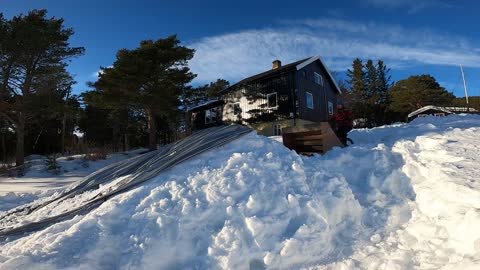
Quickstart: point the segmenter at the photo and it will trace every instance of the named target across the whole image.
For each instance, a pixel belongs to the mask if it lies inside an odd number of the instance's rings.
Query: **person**
[[[337,111],[330,120],[330,122],[334,131],[344,146],[347,146],[347,141],[353,142],[349,139],[347,137],[348,132],[352,130],[353,126],[353,115],[351,111],[346,109],[342,102],[337,102]]]

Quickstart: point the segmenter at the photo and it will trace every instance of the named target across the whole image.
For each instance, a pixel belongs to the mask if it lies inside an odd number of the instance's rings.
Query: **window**
[[[282,128],[280,124],[276,124],[273,126],[274,132],[274,136],[278,136],[282,135]]]
[[[434,116],[441,117],[445,116],[445,113],[435,113]]]
[[[328,104],[328,111],[329,115],[333,115],[334,110],[333,103],[329,101]]]
[[[239,115],[241,114],[241,110],[240,103],[234,103],[233,106],[233,111],[234,115]]]
[[[313,96],[310,92],[306,92],[306,100],[307,108],[312,109],[314,109]]]
[[[314,72],[314,82],[319,85],[322,85],[323,87],[323,77],[319,74],[316,72]]]
[[[216,122],[217,118],[217,112],[216,108],[212,108],[205,111],[205,124],[210,124]]]
[[[267,97],[267,108],[273,108],[277,107],[277,94],[276,92],[274,93],[268,94]]]

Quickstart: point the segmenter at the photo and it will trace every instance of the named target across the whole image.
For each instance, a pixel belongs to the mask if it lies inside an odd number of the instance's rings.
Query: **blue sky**
[[[458,96],[464,96],[459,65],[464,64],[470,95],[480,95],[480,37],[478,33],[480,2],[467,0],[399,0],[273,1],[269,0],[217,1],[181,0],[171,1],[137,0],[96,1],[86,0],[77,1],[63,0],[0,0],[0,9],[8,18],[35,8],[47,8],[50,16],[63,17],[67,26],[75,29],[76,33],[72,39],[72,45],[86,47],[86,54],[73,60],[70,69],[78,83],[73,89],[78,93],[87,89],[86,82],[95,80],[99,67],[112,65],[117,49],[136,47],[141,40],[165,37],[176,33],[184,45],[195,48],[197,52],[190,64],[193,71],[198,74],[194,84],[206,83],[220,77],[234,82],[250,75],[269,69],[273,60],[279,58],[284,64],[313,55],[321,55],[331,69],[343,74],[355,57],[377,59],[383,59],[392,70],[392,78],[397,81],[415,74],[433,74],[444,87]]]

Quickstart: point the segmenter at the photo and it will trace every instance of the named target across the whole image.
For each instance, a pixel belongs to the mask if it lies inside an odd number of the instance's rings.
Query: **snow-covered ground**
[[[453,115],[443,118],[422,118],[407,124],[399,124],[367,130],[355,130],[349,134],[356,144],[344,149],[337,148],[323,156],[303,157],[287,149],[277,141],[254,134],[249,134],[219,149],[205,153],[167,171],[138,187],[108,200],[95,210],[22,237],[0,242],[0,269],[311,269],[480,269],[480,116]],[[0,196],[0,206],[9,200],[23,200],[12,193]],[[51,194],[43,192],[36,196],[43,198]],[[74,198],[63,203],[75,204]]]
[[[0,211],[4,211],[19,205],[30,202],[37,198],[53,194],[57,189],[64,188],[70,184],[81,179],[95,171],[113,163],[135,156],[148,150],[141,148],[125,152],[108,155],[106,160],[89,161],[84,159],[82,154],[68,157],[61,157],[57,158],[57,162],[60,167],[57,172],[47,170],[47,157],[40,155],[31,155],[26,158],[25,164],[27,168],[24,177],[0,177]]]

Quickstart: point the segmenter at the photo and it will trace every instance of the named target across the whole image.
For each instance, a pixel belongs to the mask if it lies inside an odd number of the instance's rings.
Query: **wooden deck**
[[[285,128],[282,130],[283,144],[290,149],[295,150],[298,154],[311,155],[315,153],[322,154],[322,155],[331,149],[336,146],[343,147],[343,145],[333,131],[328,122],[321,122],[321,123],[297,127]]]

